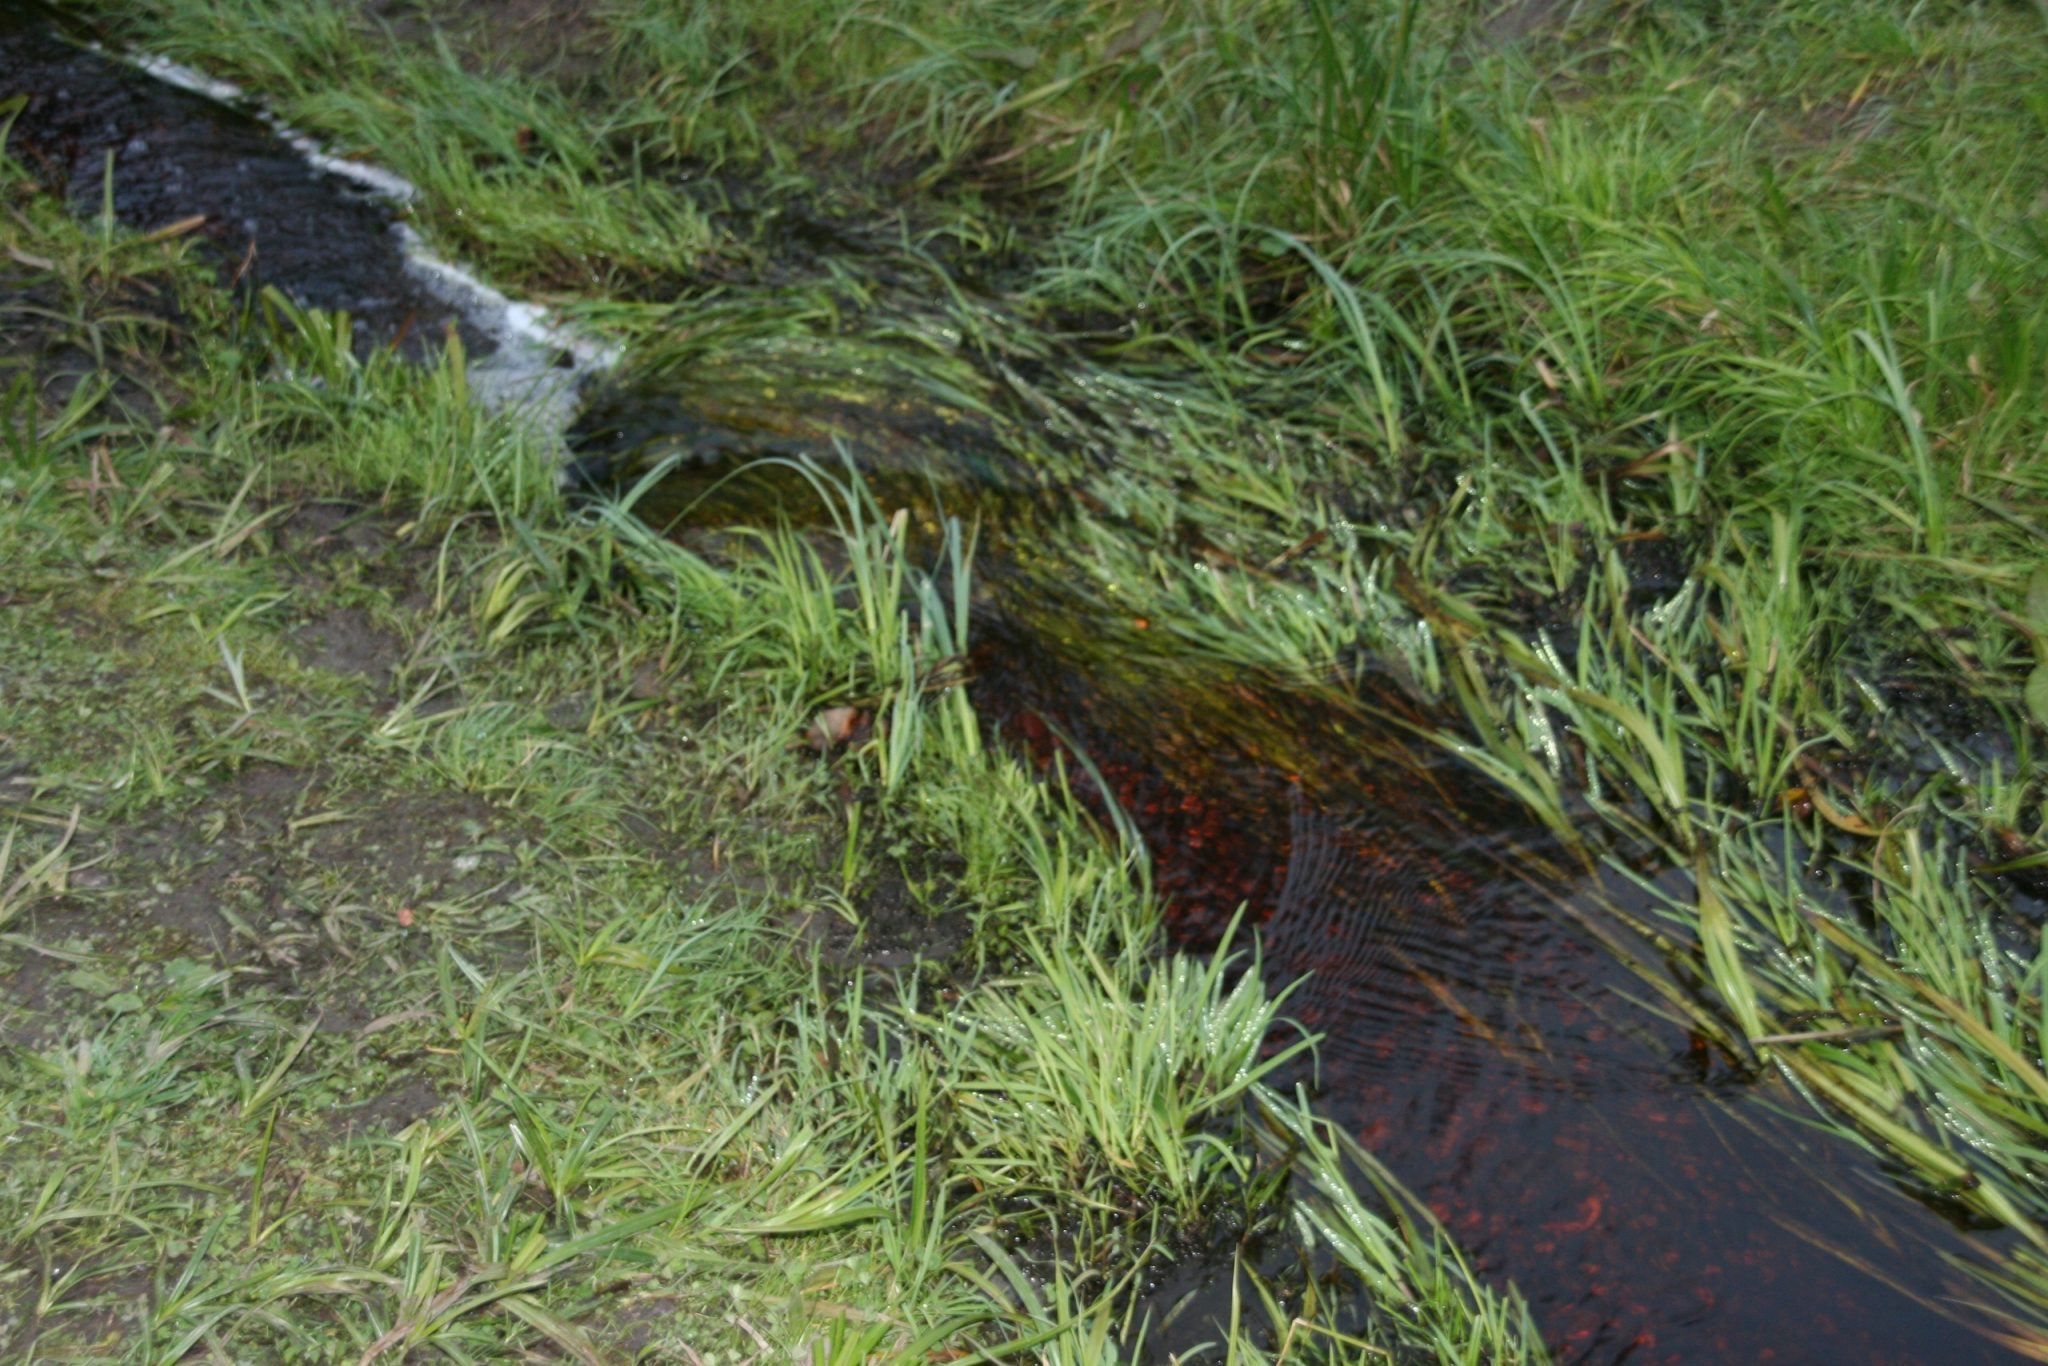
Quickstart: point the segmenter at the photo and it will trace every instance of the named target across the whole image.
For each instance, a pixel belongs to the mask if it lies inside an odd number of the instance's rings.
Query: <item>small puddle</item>
[[[1971,1256],[1971,1239],[1895,1187],[1875,1161],[1798,1123],[1796,1103],[1773,1082],[1753,1083],[1645,1008],[1641,982],[1558,911],[1583,885],[1553,865],[1545,839],[1473,772],[1412,740],[1391,718],[1432,719],[1393,682],[1370,674],[1355,695],[1303,686],[1212,661],[1098,602],[1047,552],[1072,507],[1059,479],[1034,470],[1098,468],[1116,457],[1089,433],[1130,427],[1101,397],[1120,388],[1080,362],[1039,364],[1028,382],[996,361],[958,362],[933,382],[934,348],[862,344],[852,362],[826,364],[838,339],[823,338],[812,353],[641,382],[600,397],[570,432],[581,476],[600,483],[613,463],[673,453],[676,471],[640,508],[651,522],[713,527],[816,506],[808,486],[748,467],[764,457],[858,465],[883,506],[980,515],[974,698],[993,728],[1043,761],[1071,743],[1146,840],[1180,942],[1207,948],[1241,902],[1258,920],[1271,981],[1311,974],[1291,1012],[1322,1035],[1319,1100],[1434,1209],[1488,1275],[1515,1281],[1565,1362],[1994,1362],[2008,1353],[1936,1308],[1983,1293],[1944,1260]],[[416,249],[370,176],[315,165],[265,120],[52,37],[40,9],[0,0],[0,99],[26,94],[9,146],[92,214],[108,178],[120,220],[148,231],[204,214],[200,231],[221,262],[308,305],[350,311],[370,338],[435,340],[450,326],[510,376],[570,375],[558,398],[601,362]]]

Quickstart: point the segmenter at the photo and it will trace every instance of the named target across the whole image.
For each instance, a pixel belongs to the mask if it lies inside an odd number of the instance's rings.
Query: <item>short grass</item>
[[[1249,955],[1163,960],[1141,865],[1018,762],[983,750],[967,692],[944,683],[965,629],[970,547],[957,525],[921,534],[821,475],[830,534],[764,533],[709,559],[653,537],[619,507],[572,511],[555,494],[550,450],[468,400],[458,354],[425,369],[353,352],[337,320],[224,295],[183,248],[84,223],[0,158],[0,560],[0,1352],[18,1361],[181,1361],[1123,1359],[1170,1306],[1142,1299],[1149,1267],[1261,1231],[1294,1251],[1235,1280],[1207,1330],[1213,1357],[1541,1358],[1519,1302],[1477,1283],[1439,1232],[1339,1136],[1259,1083],[1293,1040]],[[872,715],[870,738],[825,754],[805,738],[835,705]],[[953,945],[911,968],[886,953],[902,939]]]

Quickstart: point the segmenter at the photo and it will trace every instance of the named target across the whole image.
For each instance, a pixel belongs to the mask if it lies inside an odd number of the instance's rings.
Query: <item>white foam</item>
[[[243,93],[237,87],[210,77],[194,69],[166,58],[131,53],[126,59],[144,72],[166,83],[224,103],[240,103]],[[112,56],[96,44],[93,50]]]
[[[481,403],[496,410],[517,409],[560,448],[568,425],[574,419],[583,383],[592,375],[611,369],[619,360],[619,351],[551,319],[547,311],[533,304],[515,301],[473,274],[429,251],[417,232],[402,224],[396,226],[405,250],[408,271],[438,297],[455,307],[467,322],[493,339],[495,351],[470,363],[471,389]]]
[[[417,187],[397,173],[370,164],[328,155],[314,140],[266,118],[309,164],[324,172],[349,180],[375,195],[401,205],[408,205],[420,196]]]
[[[471,389],[481,403],[496,410],[519,409],[560,448],[585,381],[619,363],[620,350],[563,322],[541,306],[512,299],[471,272],[433,252],[416,230],[401,222],[395,225],[409,273],[460,314],[464,321],[496,344],[492,354],[471,361]],[[318,141],[290,127],[234,85],[167,58],[131,52],[122,59],[163,82],[255,114],[316,169],[349,181],[369,194],[403,207],[420,199],[419,189],[403,176],[381,167],[333,155]]]
[[[611,369],[620,360],[620,351],[551,318],[547,310],[537,305],[513,300],[475,275],[433,253],[415,230],[403,224],[396,225],[413,275],[503,343],[542,348],[555,353],[567,353],[579,367],[598,370]]]

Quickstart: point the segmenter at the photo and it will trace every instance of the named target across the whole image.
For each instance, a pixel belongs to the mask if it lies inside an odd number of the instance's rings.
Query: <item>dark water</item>
[[[1340,690],[1262,676],[1177,646],[1166,622],[1137,627],[1034,558],[1032,543],[1056,532],[1062,495],[1000,484],[1000,460],[977,446],[989,429],[908,417],[901,394],[878,400],[862,433],[859,406],[784,383],[747,410],[739,384],[679,382],[594,405],[577,434],[591,455],[649,446],[690,457],[641,508],[653,521],[711,527],[764,518],[771,506],[799,518],[817,496],[789,470],[739,474],[758,458],[835,460],[849,441],[883,507],[971,506],[984,516],[972,658],[975,704],[995,731],[1048,764],[1063,749],[1087,756],[1065,766],[1082,796],[1124,812],[1144,837],[1177,940],[1194,951],[1213,947],[1241,903],[1258,922],[1270,982],[1308,975],[1288,1012],[1324,1038],[1311,1080],[1324,1111],[1347,1125],[1443,1221],[1484,1272],[1519,1286],[1559,1359],[1571,1362],[1993,1362],[2013,1354],[1983,1335],[1985,1291],[1945,1258],[1970,1256],[1974,1238],[1893,1185],[1870,1157],[1801,1123],[1802,1104],[1645,1006],[1651,989],[1567,912],[1596,886],[1486,780],[1412,732],[1447,724],[1385,673]],[[1646,897],[1611,878],[1598,892],[1645,911]],[[919,477],[918,444],[937,472]]]
[[[1259,921],[1272,980],[1311,974],[1291,1012],[1325,1036],[1315,1080],[1322,1101],[1434,1209],[1486,1273],[1519,1285],[1561,1360],[1592,1362],[1979,1362],[2007,1353],[1940,1312],[1951,1299],[1965,1324],[1982,1293],[1943,1259],[1970,1255],[1971,1240],[1889,1184],[1873,1159],[1800,1126],[1780,1088],[1753,1080],[1639,1003],[1644,985],[1561,912],[1586,875],[1559,867],[1541,835],[1471,771],[1410,741],[1390,718],[1430,719],[1393,681],[1369,677],[1361,698],[1266,678],[1192,656],[1158,628],[1142,631],[1032,566],[1028,543],[1062,515],[1058,494],[1001,485],[986,423],[901,392],[870,402],[737,387],[624,395],[583,424],[586,453],[602,458],[661,438],[693,462],[650,508],[712,522],[761,511],[766,492],[728,485],[714,502],[698,501],[716,476],[757,455],[813,456],[831,465],[848,439],[883,483],[913,478],[994,520],[979,574],[976,704],[1011,741],[1046,760],[1068,741],[1082,749],[1146,839],[1181,942],[1205,948],[1242,901]],[[27,5],[0,0],[0,97],[26,95],[10,148],[84,212],[96,212],[109,152],[116,212],[147,231],[198,215],[219,262],[314,306],[350,310],[375,337],[438,336],[455,312],[408,276],[390,209],[344,179],[311,170],[260,121],[55,40]]]
[[[192,231],[223,270],[252,286],[273,285],[299,305],[350,312],[368,339],[405,341],[413,351],[457,326],[474,355],[490,349],[491,337],[463,324],[459,310],[407,271],[396,208],[343,176],[319,170],[256,116],[174,86],[54,36],[46,9],[25,0],[0,0],[0,101],[24,97],[7,139],[7,152],[86,216],[100,213],[110,184],[114,214],[124,226],[147,234],[203,217]]]
[[[1116,799],[1144,833],[1180,933],[1191,946],[1211,943],[1241,898],[1260,914],[1270,981],[1312,973],[1290,1013],[1323,1034],[1319,1100],[1431,1207],[1485,1273],[1514,1279],[1561,1360],[1593,1362],[1949,1362],[2009,1360],[2007,1352],[1929,1307],[1948,1296],[1981,1303],[1983,1292],[1939,1260],[1968,1242],[1929,1210],[1892,1189],[1866,1158],[1775,1111],[1783,1090],[1750,1082],[1686,1032],[1641,1008],[1645,985],[1560,914],[1550,892],[1571,893],[1575,882],[1548,863],[1542,834],[1521,824],[1482,781],[1450,760],[1418,753],[1385,723],[1337,700],[1166,658],[1106,662],[1093,650],[999,635],[985,646],[977,701],[1041,754],[1055,747],[1047,720],[1086,747]],[[1104,667],[1151,681],[1145,692],[1098,686]],[[1391,686],[1381,700],[1394,715],[1414,710]]]

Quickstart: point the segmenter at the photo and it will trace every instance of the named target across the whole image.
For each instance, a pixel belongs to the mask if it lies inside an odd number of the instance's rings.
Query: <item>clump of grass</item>
[[[1102,930],[1068,919],[1043,940],[1030,935],[1027,951],[1036,976],[1022,983],[993,982],[927,1025],[954,1034],[968,1125],[981,1142],[974,1164],[992,1185],[1082,1189],[1103,1175],[1171,1202],[1183,1219],[1196,1217],[1216,1189],[1216,1171],[1246,1176],[1242,1155],[1221,1137],[1259,1082],[1308,1046],[1305,1041],[1267,1053],[1263,1047],[1278,1023],[1281,998],[1268,998],[1253,963],[1232,987],[1225,984],[1234,962],[1222,951],[1206,965],[1181,956],[1154,966],[1141,952],[1155,935],[1127,933],[1104,945]]]
[[[461,340],[452,336],[424,377],[389,348],[371,348],[358,356],[348,317],[304,310],[273,290],[262,298],[261,334],[270,359],[269,371],[221,400],[232,407],[224,429],[246,442],[289,446],[297,459],[357,488],[377,490],[380,497],[402,498],[430,522],[441,523],[481,505],[503,520],[526,519],[554,505],[559,493],[555,454],[515,410],[496,410],[472,399]]]

